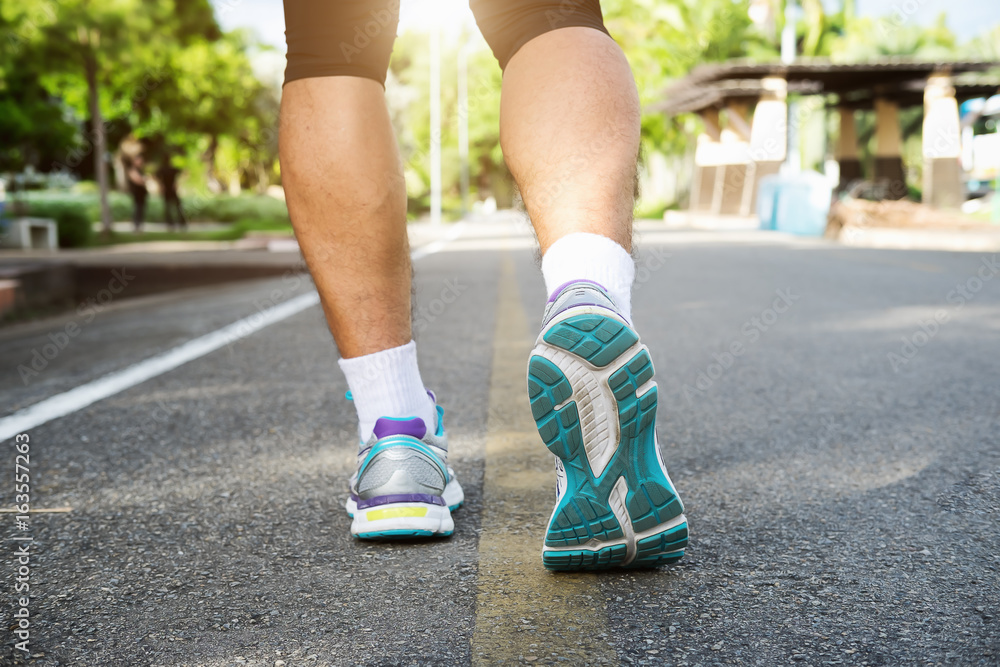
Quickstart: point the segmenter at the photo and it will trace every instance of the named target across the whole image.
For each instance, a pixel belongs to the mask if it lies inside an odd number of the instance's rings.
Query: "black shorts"
[[[286,39],[288,50],[284,83],[304,78],[344,75],[369,78],[384,84],[398,22],[399,0],[284,0]],[[469,0],[478,25],[502,69],[521,46],[539,35],[559,28],[579,26],[594,28],[607,34],[598,0]]]

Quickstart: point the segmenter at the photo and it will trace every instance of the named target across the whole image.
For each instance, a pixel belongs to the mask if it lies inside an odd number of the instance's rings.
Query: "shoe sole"
[[[451,536],[454,531],[454,524],[449,507],[422,503],[394,503],[354,511],[350,533],[358,538],[371,540]]]
[[[543,563],[547,569],[564,571],[599,570],[621,567],[655,567],[680,561],[688,541],[688,529],[683,506],[660,458],[655,433],[657,392],[650,355],[634,330],[606,309],[589,305],[568,309],[542,331],[528,363],[528,389],[533,416],[544,444],[564,464],[567,487],[550,516],[543,549]]]
[[[448,506],[443,506],[423,503],[392,503],[359,510],[353,498],[349,497],[344,508],[352,519],[351,533],[360,539],[385,540],[451,536],[454,531],[454,523],[450,513],[464,504],[464,492],[450,468],[449,472],[452,476],[442,496]]]

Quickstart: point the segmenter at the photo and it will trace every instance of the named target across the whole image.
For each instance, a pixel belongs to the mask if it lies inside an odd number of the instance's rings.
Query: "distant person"
[[[175,227],[173,212],[176,211],[179,227],[183,231],[188,226],[182,209],[182,204],[177,189],[177,180],[181,170],[173,165],[169,153],[161,162],[156,172],[156,178],[159,185],[163,199],[164,211],[164,217],[169,229],[173,231]]]
[[[141,154],[133,157],[127,156],[123,158],[126,175],[126,182],[133,201],[133,216],[134,232],[141,233],[143,224],[148,191],[146,184],[144,169],[145,164]]]
[[[500,123],[501,148],[537,234],[548,297],[540,335],[528,362],[528,393],[539,434],[556,457],[557,502],[546,530],[541,554],[545,567],[556,570],[585,570],[668,564],[680,560],[688,537],[682,505],[664,467],[655,433],[658,398],[650,355],[633,328],[631,314],[633,204],[640,136],[640,104],[635,82],[625,55],[606,30],[598,0],[470,0],[477,22],[503,71]],[[281,173],[293,226],[319,292],[360,424],[357,472],[351,477],[347,510],[353,517],[351,533],[362,540],[451,535],[455,528],[451,512],[465,500],[463,492],[450,466],[443,410],[421,380],[411,328],[411,264],[406,232],[407,206],[406,181],[383,89],[398,20],[398,1],[284,0],[288,60],[280,112]]]

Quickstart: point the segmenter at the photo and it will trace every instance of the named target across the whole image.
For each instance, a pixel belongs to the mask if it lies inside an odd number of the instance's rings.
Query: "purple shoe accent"
[[[582,279],[578,280],[570,281],[559,286],[550,296],[547,303],[551,303],[555,301],[560,294],[568,287],[580,283],[587,283],[596,286],[606,293],[607,293],[607,289],[602,285],[594,281]]]
[[[428,494],[396,494],[392,495],[379,496],[364,500],[356,500],[357,508],[359,510],[387,504],[411,502],[430,504],[441,506],[445,506],[445,500],[441,497]]]
[[[426,436],[427,430],[425,423],[422,419],[416,417],[407,419],[379,418],[376,422],[373,431],[376,438],[380,440],[388,436],[397,435],[405,435],[413,437],[417,439],[422,439]]]

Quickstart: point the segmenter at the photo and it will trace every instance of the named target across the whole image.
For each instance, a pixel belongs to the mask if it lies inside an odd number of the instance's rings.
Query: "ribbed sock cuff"
[[[340,359],[338,363],[347,379],[359,420],[359,434],[363,443],[371,437],[376,420],[382,417],[404,418],[411,417],[421,417],[431,432],[436,426],[436,409],[425,388],[419,372],[415,342],[411,341],[405,345],[350,359]]]
[[[542,272],[550,298],[556,289],[571,281],[588,280],[598,283],[606,290],[623,316],[631,323],[631,290],[635,275],[635,264],[630,254],[619,244],[607,237],[589,233],[573,233],[561,238],[551,245],[542,258]]]

